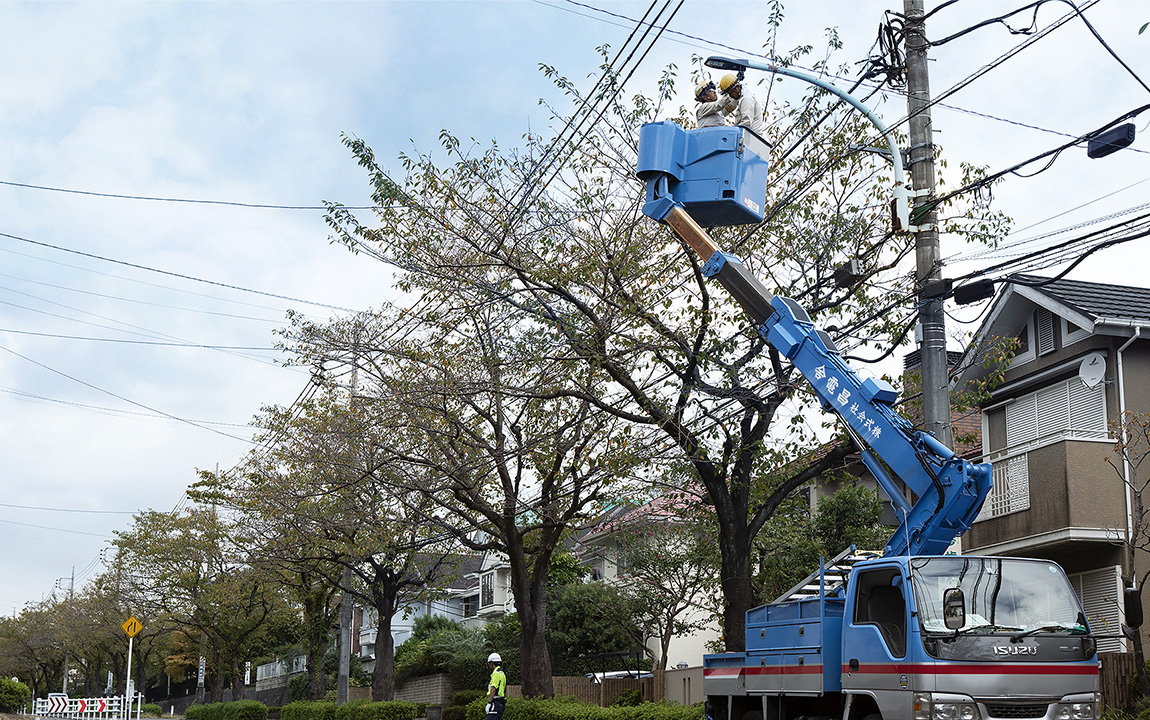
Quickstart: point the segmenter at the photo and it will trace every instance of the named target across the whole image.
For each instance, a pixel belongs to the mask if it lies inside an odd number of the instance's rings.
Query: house
[[[963,553],[1048,558],[1061,564],[1073,582],[1096,633],[1119,633],[1123,617],[1121,603],[1123,579],[1132,577],[1131,561],[1122,543],[1132,524],[1131,499],[1124,476],[1132,471],[1115,452],[1115,424],[1123,411],[1150,412],[1150,289],[1029,276],[1012,276],[991,304],[955,375],[956,388],[987,379],[990,373],[982,361],[1006,340],[1018,346],[1002,380],[982,402],[982,459],[993,465],[993,487],[976,522],[963,539]],[[1100,640],[1099,650],[1125,651],[1126,640]],[[1150,567],[1150,556],[1141,552],[1133,559],[1142,574]]]
[[[689,493],[670,492],[658,496],[647,503],[635,508],[619,506],[612,509],[590,527],[578,534],[572,550],[583,566],[587,568],[592,580],[620,584],[642,581],[627,568],[619,546],[619,535],[621,530],[644,523],[651,523],[663,526],[677,522],[681,512],[681,505],[686,502],[697,502],[697,498]],[[712,598],[696,596],[689,599],[688,606],[681,610],[680,620],[704,628],[673,636],[666,650],[668,669],[702,665],[702,655],[719,642],[721,637],[714,609],[720,605],[716,587]],[[679,578],[667,578],[669,587],[681,589],[698,584],[689,567],[684,569]],[[645,643],[648,654],[657,666],[662,659],[660,637],[649,637]]]
[[[442,587],[424,593],[422,598],[408,603],[393,617],[391,631],[395,648],[411,637],[416,619],[426,616],[440,616],[461,622],[466,627],[474,627],[485,622],[477,616],[480,597],[480,583],[477,576],[483,558],[472,555],[461,558],[457,571],[450,574],[451,580]],[[356,627],[358,634],[358,652],[365,671],[370,672],[374,669],[375,647],[379,617],[373,608],[356,606],[355,613],[362,613],[362,618]]]

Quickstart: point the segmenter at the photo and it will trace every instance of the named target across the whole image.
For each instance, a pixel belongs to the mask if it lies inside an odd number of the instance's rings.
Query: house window
[[[480,607],[487,607],[494,604],[494,576],[495,572],[488,572],[481,576],[480,601]]]
[[[993,466],[993,484],[977,520],[983,520],[1029,509],[1029,473],[1028,452],[1043,445],[1070,439],[1105,439],[1108,434],[1105,403],[1105,389],[1103,383],[1088,389],[1077,376],[1020,397],[1005,406],[1006,446],[988,453]]]
[[[1029,362],[1035,359],[1035,345],[1032,341],[1034,334],[1034,316],[1032,313],[1028,318],[1025,324],[1017,336],[1018,344],[1015,354],[1009,365],[1010,368]]]
[[[1065,318],[1060,318],[1061,324],[1062,346],[1065,347],[1085,339],[1091,335],[1090,331],[1080,327],[1070,322]]]
[[[1069,578],[1082,604],[1092,632],[1103,635],[1120,635],[1124,619],[1122,605],[1123,588],[1119,566],[1112,566],[1093,571],[1070,575]],[[1124,640],[1114,638],[1100,639],[1097,646],[1098,652],[1127,652],[1126,644]]]
[[[472,617],[477,614],[479,603],[479,595],[473,595],[463,598],[462,603],[464,617]]]
[[[1029,509],[1029,473],[1027,455],[1023,453],[992,464],[993,472],[993,483],[977,519],[980,520],[1004,515]]]
[[[1073,438],[1107,438],[1107,430],[1104,383],[1091,388],[1086,387],[1077,376],[1020,397],[1005,407],[1006,431],[1006,446],[1011,448],[1041,440]]]

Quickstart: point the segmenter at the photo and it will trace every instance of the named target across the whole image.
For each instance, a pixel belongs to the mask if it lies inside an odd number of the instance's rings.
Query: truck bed
[[[816,597],[761,606],[748,612],[746,626],[746,652],[709,655],[704,657],[704,671],[708,686],[708,694],[774,694],[783,692],[800,695],[816,695],[841,691],[841,635],[845,600],[837,597]]]

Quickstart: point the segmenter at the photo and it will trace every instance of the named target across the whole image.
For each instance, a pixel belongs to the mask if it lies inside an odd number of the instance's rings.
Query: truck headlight
[[[914,698],[914,720],[979,720],[980,716],[976,703],[971,700],[967,701],[954,699],[954,696],[950,696],[945,699],[936,699],[929,693],[915,693]]]
[[[1096,702],[1084,702],[1082,703],[1059,703],[1056,708],[1055,716],[1056,720],[1095,720],[1098,716]]]

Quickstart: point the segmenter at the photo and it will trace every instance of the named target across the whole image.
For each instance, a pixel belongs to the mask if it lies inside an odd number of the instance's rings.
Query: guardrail
[[[34,715],[38,717],[63,718],[72,718],[84,720],[108,720],[134,718],[139,720],[144,698],[143,694],[135,694],[134,702],[129,702],[127,697],[123,696],[88,698],[69,698],[66,694],[52,693],[46,698],[35,699]]]

